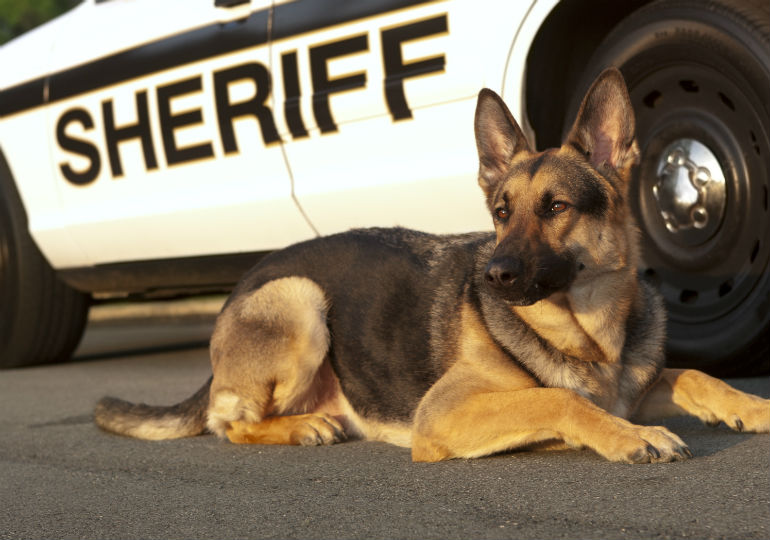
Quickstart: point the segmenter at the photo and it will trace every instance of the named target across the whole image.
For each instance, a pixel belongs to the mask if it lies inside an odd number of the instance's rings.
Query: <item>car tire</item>
[[[89,308],[89,296],[70,287],[61,281],[38,249],[28,232],[26,216],[4,159],[0,156],[0,368],[10,368],[63,361],[69,358],[82,337]]]
[[[640,165],[635,170],[629,194],[642,233],[643,275],[658,285],[668,307],[668,361],[670,366],[698,368],[723,377],[770,372],[770,214],[768,210],[770,161],[770,7],[766,1],[734,1],[660,0],[634,12],[618,24],[597,49],[578,87],[584,90],[605,66],[618,66],[625,77],[636,114],[637,136],[641,151]],[[573,116],[580,102],[571,104]]]

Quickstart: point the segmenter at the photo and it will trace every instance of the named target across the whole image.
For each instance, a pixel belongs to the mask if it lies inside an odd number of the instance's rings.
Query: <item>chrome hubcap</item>
[[[725,210],[726,200],[726,190],[724,173],[716,157],[706,146],[694,139],[679,139],[668,145],[661,154],[657,166],[657,182],[651,187],[660,214],[668,231],[680,241],[689,245],[697,245],[709,239],[719,227]]]

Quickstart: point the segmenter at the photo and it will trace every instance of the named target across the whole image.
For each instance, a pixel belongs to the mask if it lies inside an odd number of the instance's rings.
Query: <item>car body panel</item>
[[[366,225],[402,225],[435,232],[458,232],[491,227],[475,182],[477,163],[472,123],[477,91],[485,85],[505,94],[520,117],[524,109],[522,85],[524,52],[554,1],[500,2],[390,0],[356,3],[333,0],[254,0],[231,8],[215,7],[213,0],[88,0],[59,18],[0,49],[5,76],[1,78],[0,147],[7,159],[27,213],[31,235],[54,269],[72,269],[136,261],[163,260],[272,250],[314,236]]]

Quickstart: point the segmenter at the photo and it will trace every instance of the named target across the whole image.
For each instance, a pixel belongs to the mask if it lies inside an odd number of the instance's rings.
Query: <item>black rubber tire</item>
[[[578,87],[583,91],[603,68],[616,65],[624,73],[637,118],[637,135],[643,155],[628,193],[642,232],[644,274],[660,286],[668,307],[668,360],[670,366],[698,368],[720,376],[757,374],[770,372],[770,214],[768,210],[770,161],[770,4],[764,0],[660,0],[632,13],[612,30],[595,53]],[[670,142],[686,138],[704,143],[718,159],[725,176],[726,201],[721,221],[713,217],[716,230],[689,242],[668,232],[652,194],[662,149]],[[570,104],[573,115],[579,104]]]
[[[0,154],[0,368],[10,368],[63,361],[70,358],[82,336],[87,319],[90,297],[71,288],[61,281],[40,252],[28,232],[26,216],[2,154]]]

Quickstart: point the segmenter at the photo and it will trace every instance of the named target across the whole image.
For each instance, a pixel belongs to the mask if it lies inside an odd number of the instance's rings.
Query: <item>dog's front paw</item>
[[[707,424],[713,426],[723,422],[732,429],[746,432],[765,433],[770,431],[770,400],[735,389],[723,381],[696,370],[669,370],[675,375],[670,381],[673,391],[672,400],[682,411],[697,417]]]
[[[717,395],[714,399],[702,401],[689,407],[690,411],[708,425],[713,427],[723,423],[735,431],[759,433],[766,433],[770,431],[770,400],[729,388],[727,391]]]
[[[629,463],[657,463],[683,460],[692,457],[692,453],[684,442],[676,435],[663,427],[657,426],[641,426],[631,425],[619,433],[608,438],[601,447],[595,449],[608,460]]]
[[[743,394],[742,398],[726,406],[727,409],[719,419],[732,429],[737,431],[757,433],[765,433],[770,432],[770,400],[747,394]]]

